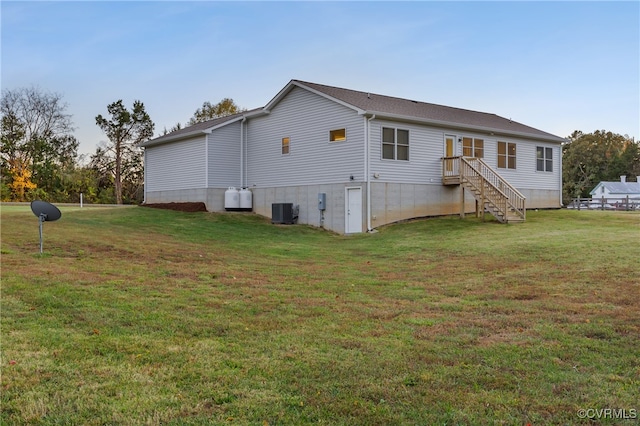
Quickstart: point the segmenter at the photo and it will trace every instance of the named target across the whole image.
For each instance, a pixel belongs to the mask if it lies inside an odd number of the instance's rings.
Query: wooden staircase
[[[525,197],[516,189],[512,186],[480,158],[458,156],[443,158],[443,185],[461,185],[472,193],[483,213],[488,211],[502,223],[511,223],[524,222],[526,218]],[[462,196],[461,216],[464,216],[464,188]]]

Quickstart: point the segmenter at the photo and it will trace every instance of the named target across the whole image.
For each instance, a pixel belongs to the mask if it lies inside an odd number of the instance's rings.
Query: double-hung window
[[[482,139],[467,137],[463,137],[463,156],[479,158],[483,158],[484,150],[484,140]]]
[[[498,153],[497,162],[498,168],[516,169],[516,144],[498,141],[497,144],[497,148]]]
[[[402,129],[382,127],[382,158],[385,159],[409,161],[409,131]]]
[[[536,171],[553,172],[553,149],[548,147],[544,147],[538,146],[536,149]]]
[[[290,151],[290,138],[288,137],[284,137],[283,139],[282,137],[281,150],[282,155],[288,155]]]

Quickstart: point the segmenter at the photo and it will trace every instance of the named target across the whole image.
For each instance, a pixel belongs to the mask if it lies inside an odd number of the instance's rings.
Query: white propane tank
[[[240,209],[240,195],[238,190],[234,187],[229,187],[225,192],[225,209],[227,210]]]
[[[252,193],[249,189],[245,188],[243,188],[239,191],[240,199],[240,209],[247,210],[252,210]]]

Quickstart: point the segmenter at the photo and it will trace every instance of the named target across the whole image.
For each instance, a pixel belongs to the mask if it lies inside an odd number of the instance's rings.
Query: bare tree
[[[66,113],[67,106],[62,100],[61,95],[44,91],[36,87],[2,91],[0,106],[2,122],[0,154],[4,168],[11,175],[14,171],[11,166],[19,164],[31,172],[34,183],[43,190],[50,191],[54,190],[54,181],[59,180],[60,168],[74,162],[77,155],[78,142],[73,135],[74,128],[70,115]]]

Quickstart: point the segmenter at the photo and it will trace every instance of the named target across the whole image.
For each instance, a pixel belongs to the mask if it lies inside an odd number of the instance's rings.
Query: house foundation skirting
[[[291,203],[298,208],[298,223],[320,226],[338,233],[345,233],[346,188],[362,188],[362,232],[366,231],[367,217],[366,182],[350,182],[339,184],[311,185],[251,188],[253,201],[253,212],[271,218],[273,203]],[[419,217],[453,215],[460,214],[461,186],[445,186],[437,184],[418,184],[371,182],[371,224],[372,228],[395,222]],[[145,202],[150,203],[191,202],[205,202],[208,211],[217,212],[225,211],[224,204],[226,188],[195,189],[147,192]],[[526,197],[526,208],[560,208],[559,191],[547,190],[533,190],[519,189]],[[475,199],[470,195],[469,191],[465,191],[465,213],[475,213]],[[326,209],[322,215],[318,207],[318,193],[326,193]]]
[[[298,219],[297,223],[323,227],[338,233],[345,233],[345,190],[349,187],[362,187],[364,192],[365,185],[361,182],[351,182],[342,184],[307,185],[282,187],[250,188],[253,194],[253,212],[271,218],[273,203],[291,203],[298,208]],[[322,213],[318,208],[318,193],[326,193],[326,209]],[[362,212],[362,222],[366,224],[366,206],[363,194]]]
[[[155,203],[188,202],[205,202],[207,198],[207,189],[203,188],[197,188],[195,189],[167,190],[161,191],[150,191],[145,192],[145,202],[150,204]]]
[[[532,209],[539,208],[543,209],[548,208],[561,208],[560,199],[560,191],[556,190],[525,189],[518,189],[526,198],[526,209]]]

